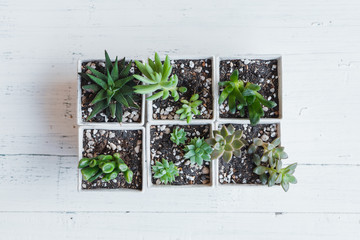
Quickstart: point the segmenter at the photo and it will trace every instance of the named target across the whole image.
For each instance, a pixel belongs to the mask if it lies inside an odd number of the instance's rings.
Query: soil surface
[[[153,101],[153,118],[156,119],[166,120],[179,119],[179,115],[175,113],[182,106],[181,99],[189,100],[194,93],[199,94],[199,100],[204,101],[198,108],[202,114],[193,117],[196,119],[211,119],[213,116],[212,76],[212,59],[200,59],[198,60],[172,60],[171,62],[173,67],[172,74],[176,74],[179,80],[178,87],[183,86],[187,88],[187,93],[181,93],[179,91],[180,98],[176,103],[171,96],[165,100],[159,99]]]
[[[240,59],[235,60],[224,60],[220,61],[220,81],[229,81],[231,75],[233,71],[237,69],[239,72],[239,78],[245,82],[249,82],[260,85],[261,89],[259,92],[265,99],[273,101],[277,103],[277,106],[271,109],[263,106],[264,114],[265,114],[263,118],[279,118],[279,90],[278,67],[278,60]],[[247,109],[245,112],[245,116],[241,117],[239,111],[234,114],[230,114],[227,100],[222,104],[220,106],[220,118],[249,118]],[[220,87],[220,95],[223,90],[223,87]]]
[[[252,142],[252,138],[261,138],[265,142],[270,142],[277,138],[278,134],[279,124],[259,124],[255,126],[244,124],[233,124],[236,130],[243,130],[243,137],[249,144],[242,149],[242,156],[238,158],[238,157],[233,156],[232,160],[228,163],[225,162],[222,157],[219,160],[219,182],[222,184],[234,183],[237,184],[261,184],[261,182],[258,175],[252,172],[256,165],[253,162],[251,156],[247,153],[247,149]],[[221,129],[222,125],[219,125],[219,129]]]
[[[133,95],[137,97],[133,99],[138,105],[140,109],[133,108],[131,107],[127,108],[123,106],[123,118],[122,122],[132,123],[133,122],[141,122],[141,107],[142,109],[141,95],[137,94]],[[87,117],[89,116],[93,109],[94,105],[90,105],[91,102],[96,95],[95,93],[82,89],[81,103],[82,103],[81,107],[82,113],[82,119],[85,123]],[[118,122],[116,118],[112,118],[110,115],[109,109],[105,109],[94,117],[86,122]],[[82,72],[84,73],[91,74],[90,70],[88,70],[86,66],[90,66],[103,73],[105,72],[105,65],[104,61],[94,61],[90,62],[82,62]],[[141,74],[137,68],[134,62],[132,62],[130,72],[132,74]],[[82,78],[81,79],[81,87],[89,84],[93,84],[95,82],[90,82]],[[139,80],[133,79],[138,84],[139,84]],[[126,64],[130,63],[127,60]]]
[[[179,168],[179,175],[172,184],[173,185],[205,184],[210,184],[210,161],[204,162],[203,166],[198,166],[197,164],[191,165],[190,160],[183,157],[185,153],[183,150],[185,146],[182,143],[178,146],[170,140],[170,134],[176,126],[184,129],[187,134],[187,138],[185,145],[189,143],[192,137],[201,137],[205,139],[210,136],[210,125],[186,125],[182,126],[178,125],[152,125],[150,128],[151,144],[150,142],[151,158],[151,166],[155,165],[155,161],[159,161],[163,158],[173,162]],[[152,177],[152,184],[162,184],[160,180]]]
[[[119,173],[117,178],[108,182],[103,181],[99,178],[91,183],[82,180],[82,189],[88,189],[105,188],[109,189],[126,188],[142,190],[142,130],[99,130],[95,129],[93,130],[85,129],[83,135],[83,149],[82,156],[90,158],[103,154],[109,154],[120,153],[121,157],[128,166],[134,172],[132,184],[127,184],[122,173]]]

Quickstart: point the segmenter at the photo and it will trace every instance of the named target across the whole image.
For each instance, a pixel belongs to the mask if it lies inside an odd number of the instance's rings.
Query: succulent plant
[[[156,179],[160,179],[162,183],[167,184],[172,182],[175,180],[175,176],[179,176],[179,171],[177,167],[175,166],[173,162],[170,162],[170,163],[165,159],[163,157],[162,162],[158,161],[157,160],[154,166],[152,166],[152,169],[154,173],[154,178]]]
[[[82,173],[84,181],[92,182],[100,177],[107,182],[116,178],[120,172],[124,173],[125,181],[130,184],[133,178],[133,173],[121,158],[119,153],[116,153],[112,155],[100,155],[94,158],[82,158],[79,162],[78,168],[80,168]]]
[[[249,82],[244,86],[244,82],[241,80],[239,80],[239,73],[237,69],[230,75],[230,81],[219,82],[219,86],[225,87],[221,94],[219,98],[219,104],[222,104],[227,98],[230,112],[234,114],[239,109],[241,117],[245,116],[245,107],[247,107],[251,124],[255,125],[259,122],[260,118],[264,116],[264,112],[262,108],[262,104],[263,105],[269,108],[273,108],[278,105],[275,102],[267,100],[258,92],[261,88],[259,85],[253,84]]]
[[[90,70],[92,74],[79,73],[86,80],[94,82],[94,84],[84,85],[83,89],[96,93],[96,95],[93,99],[90,104],[94,106],[91,113],[86,120],[89,120],[105,109],[107,109],[112,118],[116,118],[120,123],[122,120],[123,111],[122,106],[138,108],[138,106],[134,101],[139,96],[133,95],[133,87],[135,84],[133,81],[133,76],[129,74],[131,66],[131,61],[127,66],[125,63],[125,58],[118,62],[117,56],[114,65],[111,61],[106,50],[105,53],[105,73],[100,72],[89,66],[86,67]]]
[[[199,94],[193,94],[189,101],[185,100],[181,100],[181,103],[183,103],[182,107],[178,110],[176,112],[177,114],[181,114],[180,117],[181,121],[182,120],[186,118],[187,119],[187,123],[190,123],[194,115],[199,115],[200,113],[200,111],[198,109],[197,110],[198,106],[202,104],[202,101],[197,99],[199,99]]]
[[[211,155],[211,159],[216,159],[222,156],[225,162],[229,162],[234,154],[237,158],[241,156],[241,150],[247,143],[243,138],[242,140],[243,132],[240,130],[235,130],[232,124],[227,127],[224,124],[220,131],[214,130],[213,132],[214,138],[205,139],[207,143],[214,148],[214,150]]]
[[[203,161],[208,161],[212,160],[210,154],[214,151],[211,147],[203,138],[199,138],[195,137],[196,138],[191,139],[190,144],[186,146],[184,150],[186,153],[184,156],[185,159],[190,159],[192,165],[193,164],[197,163],[200,167],[201,166],[203,165]]]
[[[186,87],[177,87],[178,82],[178,78],[176,74],[171,76],[172,68],[169,57],[167,55],[163,65],[157,53],[155,53],[155,62],[148,58],[148,64],[143,64],[139,61],[135,61],[137,66],[144,76],[142,76],[135,74],[134,77],[147,85],[141,85],[135,86],[135,92],[141,94],[149,94],[154,93],[150,96],[146,100],[154,100],[162,97],[163,100],[168,98],[170,94],[174,99],[174,101],[178,101],[179,97],[178,90],[182,93],[186,92]],[[157,90],[161,90],[155,93]]]
[[[253,161],[256,166],[253,171],[260,176],[260,179],[263,184],[267,183],[269,187],[270,187],[276,184],[280,184],[286,193],[289,188],[289,183],[296,184],[297,182],[296,178],[293,175],[297,166],[297,162],[286,167],[282,168],[282,159],[287,159],[288,155],[284,151],[284,147],[280,147],[280,138],[276,138],[275,140],[270,143],[266,143],[258,138],[253,139],[253,144],[249,145],[248,153],[253,155]],[[262,155],[256,154],[258,147],[262,147],[263,151]]]
[[[186,133],[183,128],[176,127],[171,134],[170,140],[176,144],[177,145],[181,144],[185,144],[186,138]]]

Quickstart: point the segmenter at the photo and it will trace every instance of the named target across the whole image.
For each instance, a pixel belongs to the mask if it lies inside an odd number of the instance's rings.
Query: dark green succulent
[[[266,143],[258,138],[253,139],[253,144],[249,145],[248,153],[253,155],[253,161],[256,166],[253,172],[260,176],[260,179],[263,184],[267,183],[269,187],[270,187],[276,184],[280,184],[286,193],[289,188],[289,183],[296,184],[297,182],[296,178],[293,175],[297,166],[297,162],[286,167],[282,168],[282,159],[287,159],[288,155],[284,151],[284,147],[280,147],[280,138],[276,138],[275,140],[270,143]],[[258,147],[262,147],[262,153],[260,156],[257,152]]]
[[[264,112],[261,105],[263,105],[269,108],[273,108],[278,105],[275,102],[266,100],[258,91],[262,88],[255,84],[248,82],[244,87],[244,82],[241,80],[239,80],[239,74],[238,70],[235,70],[230,77],[230,81],[219,82],[219,86],[224,87],[224,89],[221,94],[219,98],[219,104],[222,104],[228,98],[229,110],[233,115],[238,109],[240,112],[240,116],[243,117],[245,116],[245,107],[247,107],[250,121],[252,125],[256,125],[260,120],[260,118],[264,116]]]
[[[186,146],[184,150],[186,153],[184,156],[185,159],[190,159],[191,163],[192,164],[196,164],[195,163],[201,166],[203,165],[203,161],[208,161],[212,160],[210,154],[214,151],[211,147],[203,138],[199,138],[195,137],[196,138],[191,139],[190,144]]]
[[[133,94],[133,88],[135,84],[132,75],[130,75],[131,61],[127,66],[125,63],[125,58],[118,62],[117,56],[113,65],[106,50],[105,52],[105,73],[100,72],[91,67],[87,66],[88,70],[90,70],[92,74],[79,73],[86,80],[94,82],[93,84],[83,86],[83,89],[96,93],[96,95],[90,104],[94,106],[91,113],[86,120],[89,120],[105,109],[108,110],[112,118],[116,118],[120,123],[122,120],[123,110],[123,106],[128,107],[140,108],[134,101],[139,97]]]
[[[247,143],[242,137],[244,133],[240,130],[235,130],[232,124],[227,127],[224,124],[220,131],[216,130],[213,131],[214,138],[205,139],[207,143],[214,148],[214,150],[211,155],[212,160],[219,158],[222,156],[225,162],[229,162],[234,154],[237,158],[241,156],[241,150]]]
[[[148,64],[143,64],[136,60],[135,62],[137,66],[144,76],[142,76],[135,74],[134,77],[147,85],[139,85],[135,87],[135,92],[141,94],[153,94],[146,99],[149,100],[154,100],[162,97],[163,100],[168,98],[170,94],[174,99],[174,101],[178,101],[179,97],[178,90],[182,93],[186,92],[187,89],[184,87],[177,87],[178,82],[178,78],[176,74],[171,76],[172,68],[169,57],[167,55],[163,65],[157,53],[155,53],[155,62],[148,58]],[[155,93],[155,91],[159,91]]]
[[[187,123],[190,123],[194,115],[199,115],[200,113],[200,111],[198,109],[197,110],[198,106],[202,104],[202,101],[197,99],[199,99],[199,94],[193,94],[189,101],[185,100],[181,100],[181,103],[183,103],[182,107],[178,110],[176,112],[177,114],[181,114],[180,117],[181,121],[182,120],[186,118],[187,119]]]
[[[130,184],[133,178],[133,173],[121,158],[119,153],[116,153],[112,155],[100,155],[94,158],[82,158],[79,162],[78,168],[80,168],[82,173],[84,181],[92,182],[100,177],[107,182],[116,178],[121,171],[124,175],[125,181]]]
[[[154,173],[154,178],[156,179],[160,179],[162,183],[166,184],[171,183],[175,180],[175,176],[179,176],[179,171],[177,167],[175,166],[173,162],[170,162],[170,163],[165,159],[163,157],[162,162],[158,161],[156,161],[155,166],[152,166],[152,169]]]
[[[177,145],[181,144],[185,144],[186,138],[186,132],[181,128],[177,127],[175,128],[174,129],[172,134],[171,132],[171,135],[170,140],[176,144]]]

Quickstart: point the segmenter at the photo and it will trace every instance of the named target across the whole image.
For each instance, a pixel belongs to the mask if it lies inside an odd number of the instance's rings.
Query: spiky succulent
[[[171,134],[170,140],[176,144],[177,145],[181,144],[185,144],[186,138],[186,133],[183,128],[176,127]]]
[[[177,167],[175,166],[173,162],[169,162],[165,159],[163,157],[162,162],[158,161],[156,161],[155,166],[152,166],[152,169],[154,173],[154,178],[156,179],[160,179],[162,183],[166,184],[171,183],[174,181],[176,176],[179,176],[179,171]]]
[[[219,86],[225,87],[221,94],[219,98],[219,104],[222,104],[227,98],[230,112],[234,114],[238,109],[240,112],[240,116],[243,117],[245,116],[245,107],[247,107],[251,124],[255,125],[259,122],[260,118],[264,116],[264,112],[262,108],[262,104],[263,105],[269,108],[273,108],[278,105],[275,102],[266,100],[258,91],[262,88],[255,84],[248,82],[244,87],[244,82],[241,80],[239,80],[239,74],[238,70],[235,70],[230,77],[230,81],[219,82]]]
[[[199,99],[199,94],[193,94],[189,101],[185,100],[181,100],[181,103],[183,103],[182,107],[178,110],[176,112],[177,114],[181,114],[180,117],[181,121],[182,120],[186,118],[187,119],[187,123],[190,123],[194,115],[199,115],[200,113],[200,111],[198,109],[197,110],[198,106],[202,104],[202,101],[197,99]]]
[[[208,161],[212,160],[210,154],[214,151],[211,147],[203,138],[199,138],[195,137],[196,138],[191,139],[190,144],[186,146],[184,150],[186,153],[184,156],[185,159],[190,159],[191,163],[192,164],[196,164],[195,163],[201,166],[203,165],[203,161]]]
[[[297,182],[296,178],[293,175],[297,166],[297,163],[292,164],[282,169],[282,159],[287,159],[288,155],[284,151],[284,147],[280,147],[280,138],[276,138],[275,140],[270,143],[266,143],[258,138],[253,139],[253,144],[249,145],[248,153],[253,155],[253,161],[256,166],[253,172],[260,176],[260,179],[263,184],[267,183],[269,187],[270,187],[276,184],[280,184],[286,193],[289,188],[289,183],[296,184]],[[262,155],[259,155],[257,151],[258,147],[262,147],[263,151]]]
[[[170,94],[174,99],[174,101],[178,101],[179,97],[178,90],[182,93],[186,92],[187,89],[184,87],[177,87],[178,82],[178,78],[176,74],[171,76],[172,68],[169,57],[167,55],[163,65],[157,53],[155,53],[155,62],[148,58],[148,64],[143,64],[139,61],[135,61],[137,66],[144,76],[142,76],[135,74],[134,77],[147,85],[141,85],[135,86],[135,92],[141,94],[153,94],[146,99],[149,100],[154,100],[162,97],[163,100],[168,98]],[[159,91],[155,93],[155,91]]]
[[[241,150],[247,143],[243,138],[242,140],[243,132],[240,130],[235,130],[232,124],[227,127],[224,124],[220,131],[216,130],[213,131],[214,138],[205,139],[207,143],[214,148],[214,150],[211,155],[211,159],[215,159],[223,157],[224,161],[229,162],[234,154],[237,158],[241,156]]]
[[[95,180],[100,177],[107,182],[116,178],[121,171],[124,175],[125,181],[130,184],[132,181],[133,173],[121,158],[120,153],[116,153],[112,155],[100,155],[94,158],[82,158],[79,162],[78,168],[80,168],[83,176],[83,179],[89,182],[93,182]]]
[[[94,106],[91,113],[86,120],[89,120],[105,109],[107,109],[112,118],[116,118],[120,123],[122,120],[123,111],[122,106],[138,108],[138,106],[135,102],[137,96],[133,94],[133,87],[135,84],[133,81],[133,76],[129,74],[131,66],[131,61],[127,66],[125,63],[125,58],[118,62],[117,56],[114,65],[111,61],[106,50],[105,53],[105,73],[101,72],[87,65],[88,70],[90,70],[92,74],[79,73],[86,80],[94,82],[94,84],[84,85],[83,89],[93,92],[97,95],[93,99],[90,104]]]

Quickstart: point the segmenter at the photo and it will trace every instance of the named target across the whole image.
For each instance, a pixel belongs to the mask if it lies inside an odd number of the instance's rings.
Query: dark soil
[[[83,137],[83,149],[82,156],[90,158],[103,154],[113,154],[117,152],[121,154],[121,157],[128,166],[134,173],[132,184],[127,184],[122,173],[120,173],[117,178],[108,182],[103,181],[99,178],[92,183],[82,180],[82,189],[90,189],[105,188],[109,189],[126,188],[142,190],[142,130],[95,130],[84,130]]]
[[[277,107],[270,109],[263,107],[264,111],[264,118],[279,118],[279,90],[278,67],[278,60],[264,60],[254,59],[250,60],[244,59],[238,59],[236,60],[224,60],[220,61],[220,81],[229,81],[231,75],[233,71],[237,69],[239,72],[239,78],[245,82],[249,82],[260,85],[261,89],[259,93],[263,95],[265,99],[273,101],[277,103]],[[239,111],[232,115],[229,111],[227,100],[222,104],[220,106],[220,117],[223,118],[248,118],[248,110],[245,111],[245,116],[241,117]],[[223,90],[223,88],[220,88],[220,95]]]
[[[180,100],[183,99],[189,100],[194,93],[199,94],[199,99],[203,101],[202,105],[198,107],[202,115],[193,116],[197,119],[211,119],[213,115],[213,107],[212,84],[212,59],[200,59],[198,60],[174,60],[171,62],[173,67],[172,74],[176,74],[179,80],[178,87],[182,86],[187,87],[187,93],[181,93],[179,91],[180,99],[176,103],[171,96],[165,100],[159,99],[153,101],[153,118],[165,120],[168,119],[179,119],[179,115],[175,114],[176,111],[181,108],[182,104]]]
[[[255,126],[244,124],[233,124],[236,130],[243,130],[243,138],[248,142],[248,146],[244,147],[242,150],[242,156],[239,158],[233,156],[232,160],[228,163],[225,162],[222,157],[219,160],[219,182],[223,184],[231,183],[240,184],[261,184],[259,177],[253,171],[255,165],[252,161],[251,156],[247,152],[247,147],[252,143],[252,139],[257,137],[262,139],[265,142],[270,142],[278,137],[279,124],[259,124]],[[222,125],[219,125],[219,129],[221,129]]]
[[[141,95],[137,94],[133,95],[137,97],[134,100],[140,108],[138,109],[130,107],[129,108],[123,107],[123,122],[129,122],[127,123],[136,122],[141,122],[141,110],[142,104],[141,99]],[[82,95],[81,99],[82,107],[81,105],[82,115],[82,119],[85,123],[87,117],[93,109],[93,105],[90,105],[91,102],[96,95],[95,93],[82,89]],[[118,122],[116,118],[112,118],[108,109],[105,109],[94,117],[86,122]],[[82,62],[82,72],[90,74],[90,70],[88,70],[86,66],[90,66],[103,73],[105,73],[105,63],[102,61],[94,61],[90,62]],[[137,74],[141,74],[137,68],[134,62],[132,62],[132,67],[130,71],[133,75],[135,73]],[[94,83],[81,78],[81,88],[85,85],[92,84]],[[138,84],[139,84],[139,80],[133,79]],[[127,65],[130,62],[126,62]]]
[[[183,157],[185,153],[183,150],[185,146],[181,144],[178,146],[170,140],[170,134],[176,126],[184,129],[187,134],[187,138],[186,145],[190,142],[191,138],[197,137],[208,138],[210,135],[210,125],[186,125],[182,126],[178,125],[152,125],[150,128],[151,144],[150,142],[151,158],[151,166],[155,165],[155,161],[159,161],[163,158],[173,162],[179,169],[179,175],[172,184],[173,185],[210,184],[210,162],[204,162],[203,166],[199,167],[197,164],[191,165],[189,160]],[[160,180],[152,178],[152,184],[161,184]]]

